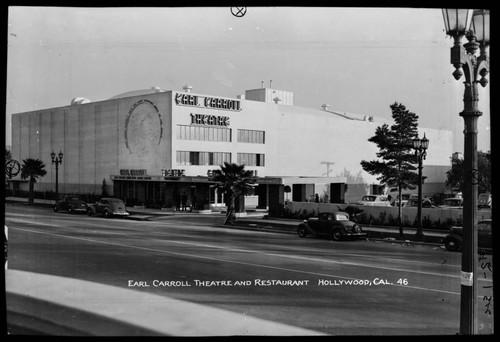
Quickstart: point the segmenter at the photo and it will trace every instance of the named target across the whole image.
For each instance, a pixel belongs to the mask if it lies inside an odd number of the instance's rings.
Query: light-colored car
[[[463,207],[463,198],[459,198],[455,197],[453,198],[448,198],[443,200],[443,204],[439,206],[439,208],[446,209],[462,209]]]
[[[391,204],[387,196],[383,195],[364,195],[361,200],[357,202],[358,205],[373,206],[391,206]]]

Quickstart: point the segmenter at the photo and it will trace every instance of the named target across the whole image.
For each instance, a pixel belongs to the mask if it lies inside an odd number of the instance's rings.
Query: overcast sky
[[[386,118],[391,118],[390,105],[397,101],[418,115],[420,129],[433,128],[454,130],[454,151],[463,152],[463,119],[458,115],[463,109],[463,78],[457,82],[452,75],[454,68],[449,62],[452,39],[445,34],[441,10],[436,8],[249,7],[243,17],[232,16],[230,7],[120,8],[9,7],[6,127],[6,145],[11,143],[10,114],[69,105],[72,98],[84,97],[93,101],[104,100],[121,93],[156,86],[166,90],[180,90],[187,84],[193,86],[193,92],[218,96],[235,97],[250,89],[260,88],[263,80],[265,86],[285,90],[294,92],[294,105],[319,109],[326,102],[332,110]],[[480,88],[480,109],[484,114],[479,120],[478,150],[490,150],[490,88]]]

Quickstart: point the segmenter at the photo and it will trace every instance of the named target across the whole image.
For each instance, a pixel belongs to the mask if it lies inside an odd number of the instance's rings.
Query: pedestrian
[[[318,203],[319,203],[319,196],[316,192],[315,198],[315,202]]]
[[[197,199],[196,195],[193,195],[191,203],[191,211],[196,210],[196,203]]]
[[[180,193],[176,190],[174,194],[174,204],[176,208],[177,211],[180,211],[181,207],[181,198]]]
[[[187,196],[185,192],[184,192],[181,197],[181,199],[182,205],[181,210],[186,211],[187,205]]]

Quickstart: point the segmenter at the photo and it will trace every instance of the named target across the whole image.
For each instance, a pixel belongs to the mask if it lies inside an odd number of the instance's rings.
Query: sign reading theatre
[[[212,97],[206,97],[184,93],[176,93],[175,98],[175,103],[178,105],[193,106],[198,107],[203,106],[210,109],[219,109],[237,111],[241,111],[240,101],[236,100],[227,99]]]
[[[191,124],[207,125],[220,126],[229,126],[230,120],[230,118],[226,116],[205,115],[203,114],[196,114],[190,113],[191,119]]]

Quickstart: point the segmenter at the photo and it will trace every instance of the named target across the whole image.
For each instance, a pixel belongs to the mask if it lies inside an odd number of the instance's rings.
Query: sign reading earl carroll
[[[175,93],[175,102],[177,105],[192,106],[198,107],[202,106],[206,108],[213,109],[217,109],[237,111],[241,111],[240,101],[236,100],[226,99],[214,97],[206,97],[184,93]]]

